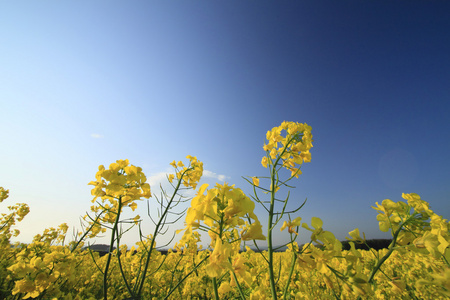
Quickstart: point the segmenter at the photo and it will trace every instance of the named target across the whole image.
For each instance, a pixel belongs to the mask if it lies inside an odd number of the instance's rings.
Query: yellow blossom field
[[[5,206],[10,191],[1,187],[0,248],[0,299],[273,299],[450,299],[450,227],[448,221],[431,210],[429,204],[416,194],[402,194],[403,201],[384,200],[374,206],[381,231],[392,233],[392,242],[386,250],[357,250],[354,245],[367,243],[357,228],[349,233],[350,250],[343,250],[342,244],[331,232],[324,229],[321,218],[313,217],[310,224],[302,221],[300,211],[305,202],[293,210],[286,210],[289,197],[281,198],[280,191],[292,189],[288,182],[299,178],[301,165],[311,161],[312,135],[310,125],[293,122],[285,122],[267,132],[261,164],[269,174],[245,178],[253,190],[253,195],[247,195],[239,188],[225,183],[210,187],[206,184],[198,186],[203,170],[203,163],[193,156],[187,155],[187,161],[170,162],[175,171],[167,177],[173,189],[156,198],[159,219],[154,220],[154,233],[143,237],[130,249],[120,241],[125,232],[120,229],[125,225],[140,231],[142,218],[138,215],[124,220],[122,216],[124,210],[135,211],[138,201],[152,197],[151,188],[141,168],[130,164],[129,160],[118,160],[107,168],[100,166],[92,185],[92,205],[89,213],[83,216],[84,224],[72,241],[68,241],[66,224],[47,229],[29,244],[11,243],[11,238],[21,234],[15,227],[31,210],[26,203]],[[174,223],[174,219],[185,219],[184,228],[177,228],[182,237],[166,255],[156,250],[156,241]],[[109,252],[102,256],[86,247],[90,240],[101,234],[110,237]],[[190,206],[185,213],[176,211],[183,198],[182,192],[187,189],[196,189],[196,196],[189,200]],[[289,237],[285,252],[278,252],[273,243],[274,230]],[[300,227],[310,232],[310,242],[300,247],[296,241]],[[264,227],[254,210],[256,205],[263,206],[268,222]],[[200,242],[201,232],[209,235],[211,242],[207,249],[202,249]],[[243,243],[256,246],[255,240],[266,244],[266,251],[254,251]]]

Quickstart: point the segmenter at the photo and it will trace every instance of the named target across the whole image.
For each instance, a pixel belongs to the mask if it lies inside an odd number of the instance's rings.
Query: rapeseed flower
[[[301,217],[297,217],[292,221],[285,221],[280,229],[280,231],[282,231],[286,228],[288,228],[288,232],[290,233],[294,233],[294,234],[298,235],[294,228],[300,226],[301,221]]]

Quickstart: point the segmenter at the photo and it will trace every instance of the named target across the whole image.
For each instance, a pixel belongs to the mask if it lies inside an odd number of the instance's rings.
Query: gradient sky
[[[211,184],[229,182],[250,194],[251,188],[240,176],[266,176],[268,171],[260,165],[265,132],[285,120],[312,125],[314,138],[311,163],[303,165],[301,175],[291,196],[290,208],[308,198],[308,202],[298,215],[309,224],[313,216],[323,218],[325,230],[330,230],[342,241],[356,226],[370,238],[388,238],[389,234],[380,232],[372,205],[387,198],[400,201],[402,193],[418,193],[440,215],[450,219],[450,1],[93,1],[0,1],[0,160],[0,185],[10,190],[10,198],[0,206],[0,212],[6,212],[6,206],[18,202],[27,202],[32,210],[20,225],[21,234],[17,240],[28,242],[45,228],[55,227],[64,222],[79,229],[78,218],[89,210],[92,197],[87,183],[94,179],[98,166],[127,158],[146,173],[155,193],[170,168],[169,163],[191,154],[204,162],[205,175],[202,181]],[[143,201],[137,211],[144,219],[144,234],[153,233],[153,227],[146,216],[147,206]],[[130,246],[138,240],[135,231],[122,240]],[[255,210],[264,225],[268,218],[260,207]],[[276,233],[276,244],[282,243],[288,236]],[[302,232],[300,242],[307,242],[308,232]],[[162,245],[168,238],[162,236],[157,245]],[[153,213],[155,202],[151,198],[150,203]]]

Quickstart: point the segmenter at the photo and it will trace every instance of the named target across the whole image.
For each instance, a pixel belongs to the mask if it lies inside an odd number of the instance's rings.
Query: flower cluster
[[[2,202],[9,197],[9,190],[6,190],[2,187],[0,187],[0,203]]]
[[[309,151],[312,147],[312,141],[311,127],[305,124],[294,122],[283,122],[279,127],[275,127],[271,130],[267,132],[266,137],[267,143],[265,143],[263,149],[266,151],[267,155],[263,157],[261,163],[266,169],[270,164],[274,165],[273,160],[281,159],[283,167],[290,171],[292,176],[298,177],[301,174],[300,167],[303,162],[310,162],[311,158],[311,155]],[[286,133],[283,135],[283,130]]]
[[[59,246],[55,246],[49,247],[42,242],[34,242],[17,255],[16,263],[7,269],[12,272],[14,277],[21,278],[15,281],[15,285],[12,291],[12,296],[20,293],[24,294],[22,299],[33,298],[37,297],[45,291],[49,290],[53,294],[58,293],[58,284],[54,284],[60,278],[71,281],[75,281],[75,275],[73,271],[77,264],[74,254],[70,252],[67,247]]]
[[[47,291],[57,295],[59,292],[59,285],[55,283],[61,278],[67,281],[75,281],[75,275],[73,271],[77,263],[75,255],[69,248],[61,245],[57,246],[52,246],[53,243],[63,243],[68,228],[67,224],[63,223],[57,229],[53,228],[46,229],[42,235],[38,234],[33,238],[33,242],[25,247],[17,253],[15,263],[7,268],[11,273],[13,277],[16,279],[12,295],[20,294],[24,294],[22,299],[35,298]]]
[[[342,252],[342,245],[340,241],[336,239],[336,238],[332,232],[323,230],[323,222],[320,218],[312,217],[311,223],[312,229],[304,222],[301,226],[311,232],[311,240],[317,243],[320,247],[320,249],[316,247],[309,247],[303,254],[304,260],[306,260],[313,269],[317,269],[322,273],[328,276],[331,275],[331,270],[327,267],[327,263],[336,256],[341,256]]]
[[[394,202],[388,199],[382,201],[381,205],[376,203],[377,207],[372,207],[379,212],[377,219],[379,223],[380,230],[385,232],[390,230],[393,235],[397,234],[397,244],[402,246],[411,248],[411,250],[429,253],[437,258],[444,256],[450,262],[450,233],[449,235],[450,227],[449,221],[436,214],[429,208],[429,204],[420,198],[420,196],[414,193],[406,194],[401,195],[408,203],[402,201]]]
[[[130,165],[128,159],[124,160],[118,160],[114,163],[110,164],[109,169],[105,169],[103,165],[99,165],[99,170],[96,174],[96,181],[91,181],[88,185],[95,185],[91,192],[94,197],[92,201],[94,203],[99,196],[101,198],[103,204],[107,199],[115,207],[119,206],[117,201],[120,199],[122,205],[128,205],[134,210],[137,205],[133,202],[136,200],[140,200],[141,197],[147,198],[151,197],[150,186],[146,181],[146,175],[142,172],[142,168]]]
[[[186,158],[190,160],[189,167],[186,167],[181,160],[178,163],[174,160],[170,165],[176,169],[176,174],[170,174],[168,178],[172,184],[175,175],[179,181],[183,176],[182,182],[185,187],[192,187],[194,190],[202,176],[203,172],[203,163],[197,160],[197,158],[190,155],[189,154]]]
[[[95,198],[91,201],[99,204],[91,206],[92,211],[100,215],[99,211],[106,212],[99,221],[112,224],[116,219],[117,213],[122,211],[123,207],[128,206],[134,211],[137,207],[136,200],[141,200],[141,197],[146,198],[151,198],[150,186],[146,181],[146,177],[141,168],[129,164],[128,159],[124,160],[118,160],[110,165],[108,170],[102,165],[99,166],[99,170],[96,174],[96,181],[92,181],[88,184],[94,186],[91,193]],[[96,235],[99,232],[104,230],[98,226],[92,229],[91,237]],[[101,198],[101,203],[96,199]]]
[[[285,221],[280,229],[280,231],[282,231],[287,228],[288,228],[288,232],[291,234],[294,233],[292,234],[298,235],[297,231],[293,228],[300,226],[301,221],[301,217],[297,217],[292,221]]]
[[[0,243],[9,243],[9,239],[13,236],[18,236],[20,232],[18,229],[12,229],[14,225],[18,222],[22,221],[24,217],[28,214],[30,210],[28,205],[24,203],[17,203],[14,205],[8,206],[9,213],[1,213],[0,218]],[[9,190],[6,190],[2,187],[0,187],[0,204],[9,197]]]
[[[42,235],[40,234],[35,235],[33,239],[33,242],[42,242],[46,243],[50,245],[55,244],[64,244],[64,242],[68,228],[68,224],[64,223],[60,225],[59,225],[57,229],[53,228],[53,227],[45,229]]]
[[[257,217],[254,213],[255,204],[251,199],[247,197],[241,189],[230,186],[225,182],[223,185],[217,184],[215,188],[209,190],[204,194],[209,184],[203,184],[200,188],[197,196],[192,199],[191,206],[187,211],[186,220],[187,229],[205,229],[214,233],[219,236],[224,232],[239,226],[242,230],[241,235],[242,240],[262,239],[266,239],[262,234],[262,227]],[[247,216],[247,220],[254,220],[251,224],[243,218]],[[199,223],[203,221],[206,227]]]
[[[242,190],[231,185],[225,183],[222,185],[217,183],[216,187],[207,191],[208,184],[203,184],[200,188],[198,194],[191,200],[191,206],[188,210],[186,216],[186,230],[180,243],[185,244],[185,240],[189,239],[193,232],[192,230],[200,230],[208,232],[211,239],[211,247],[214,249],[210,257],[208,265],[206,269],[210,277],[217,277],[225,270],[233,270],[230,259],[238,253],[240,248],[240,239],[245,241],[257,239],[264,240],[265,236],[262,233],[262,226],[254,212],[255,205],[253,201],[244,194]],[[236,229],[239,228],[240,232]]]
[[[0,299],[109,299],[175,299],[316,299],[448,299],[450,295],[450,227],[449,221],[431,211],[429,204],[415,194],[403,194],[404,201],[395,202],[387,199],[376,205],[380,230],[392,232],[392,240],[387,249],[378,250],[370,248],[363,233],[362,238],[358,228],[350,232],[350,250],[343,250],[343,245],[331,232],[324,230],[322,219],[313,216],[310,225],[303,223],[301,217],[291,218],[304,204],[293,210],[287,210],[289,194],[283,200],[276,194],[282,186],[293,188],[285,183],[299,176],[301,164],[312,159],[309,151],[312,146],[311,126],[293,122],[284,122],[267,133],[262,163],[270,172],[270,177],[251,177],[247,180],[254,189],[254,200],[262,205],[268,213],[267,239],[263,234],[261,224],[254,212],[255,204],[242,190],[224,183],[208,190],[207,183],[201,186],[186,213],[184,234],[173,250],[162,255],[156,246],[156,237],[167,232],[167,226],[176,222],[168,221],[167,214],[182,215],[173,211],[182,197],[180,190],[196,188],[203,172],[203,163],[190,155],[187,166],[181,161],[171,163],[176,172],[167,176],[174,189],[172,196],[163,191],[160,199],[155,196],[159,206],[153,234],[144,236],[139,225],[140,241],[130,250],[120,241],[125,231],[121,228],[124,223],[139,223],[140,216],[120,221],[123,207],[137,208],[136,200],[151,197],[150,186],[141,168],[129,164],[129,160],[118,160],[107,168],[100,166],[92,189],[95,219],[88,215],[90,226],[81,232],[78,240],[65,243],[68,227],[65,223],[56,228],[50,228],[35,236],[31,244],[10,243],[10,237],[19,233],[10,229],[30,211],[26,203],[8,207],[10,214],[0,214]],[[108,228],[112,231],[109,248],[104,256],[83,247],[86,238],[95,236]],[[280,230],[287,230],[290,235],[287,252],[277,252],[273,244],[273,230],[288,215]],[[248,247],[241,252],[241,241],[267,240],[267,250],[257,254]],[[300,227],[311,232],[310,242],[301,248],[296,241]],[[200,251],[200,230],[208,233],[212,243],[205,251]],[[282,180],[279,171],[284,168],[292,173],[287,180]],[[9,191],[0,187],[0,204],[8,197]],[[260,200],[256,190],[270,195],[270,201]],[[270,179],[270,188],[260,186],[260,179]],[[369,247],[369,251],[355,249],[355,242]]]

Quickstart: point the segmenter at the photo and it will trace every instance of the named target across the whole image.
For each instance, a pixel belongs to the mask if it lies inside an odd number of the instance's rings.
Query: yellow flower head
[[[294,234],[298,235],[294,228],[300,226],[301,221],[301,217],[297,217],[292,221],[285,221],[280,229],[280,231],[282,231],[286,228],[288,228],[288,232],[290,233],[294,233]]]
[[[2,187],[0,187],[0,203],[5,200],[5,199],[9,197],[9,190],[6,190]]]
[[[91,209],[95,212],[106,209],[109,211],[98,221],[107,222],[114,222],[115,218],[114,216],[120,207],[128,206],[134,211],[138,205],[133,201],[151,197],[150,185],[146,182],[147,178],[140,167],[130,165],[128,159],[123,160],[118,160],[114,163],[110,164],[109,169],[105,169],[103,165],[99,166],[96,176],[96,181],[92,181],[88,184],[94,186],[91,193],[94,196],[93,203],[100,197],[102,204],[98,206],[94,205]]]
[[[255,221],[255,222],[248,226],[242,231],[241,235],[241,239],[245,241],[254,240],[264,240],[267,238],[263,235],[262,230],[262,226],[259,221]]]
[[[265,155],[262,159],[261,164],[262,164],[264,168],[267,168],[268,164],[268,159]]]
[[[266,142],[263,147],[264,151],[266,151],[266,155],[262,160],[262,165],[267,168],[269,158],[274,162],[281,159],[281,164],[287,169],[291,171],[291,176],[296,178],[300,174],[299,167],[303,162],[311,162],[311,155],[309,151],[312,146],[312,141],[311,127],[306,124],[284,121],[279,127],[275,127],[266,133]]]

